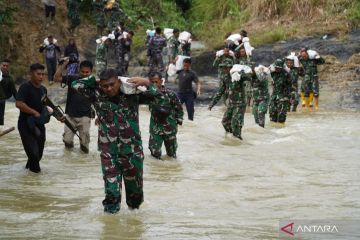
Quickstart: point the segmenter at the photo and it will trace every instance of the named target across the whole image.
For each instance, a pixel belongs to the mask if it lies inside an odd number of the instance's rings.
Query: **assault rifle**
[[[52,114],[58,121],[62,121],[64,120],[65,125],[77,136],[78,136],[80,140],[82,140],[81,139],[74,126],[69,120],[64,113],[63,109],[59,106],[55,106],[53,102],[45,95],[41,100],[44,105],[49,107],[53,109],[53,113]]]

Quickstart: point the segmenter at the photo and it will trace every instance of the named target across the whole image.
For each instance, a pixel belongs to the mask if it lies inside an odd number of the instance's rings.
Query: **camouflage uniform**
[[[93,7],[95,15],[96,25],[98,28],[102,28],[102,29],[106,27],[105,16],[104,10],[105,4],[106,3],[102,0],[98,1],[93,2]]]
[[[245,81],[249,81],[251,79],[250,75],[243,73],[239,81],[230,82],[228,89],[229,97],[228,95],[229,104],[225,113],[222,120],[222,124],[226,132],[231,132],[236,138],[242,139],[241,134],[241,130],[244,123],[244,116],[246,108],[245,95]],[[212,108],[220,99],[224,95],[226,91],[226,85],[224,84],[219,88],[217,92],[213,98],[211,103],[209,107]],[[231,77],[229,73],[227,78]]]
[[[96,68],[96,74],[99,75],[102,71],[106,70],[107,66],[107,56],[108,48],[105,43],[98,43],[96,49],[96,58],[95,62]]]
[[[253,102],[252,109],[256,124],[257,124],[262,127],[266,126],[265,125],[265,116],[267,112],[269,101],[270,95],[269,97],[268,84],[268,79],[267,75],[263,74],[259,74],[257,73],[253,78],[251,83],[252,87],[252,92]]]
[[[155,35],[150,41],[148,46],[150,54],[150,64],[149,62],[150,71],[148,72],[158,72],[163,73],[164,71],[164,64],[162,56],[162,52],[164,47],[166,47],[166,40],[165,38],[161,36]]]
[[[148,90],[144,93],[136,95],[126,95],[122,93],[115,97],[110,98],[97,86],[95,76],[86,79],[82,79],[73,82],[72,87],[89,99],[96,109],[96,113],[99,121],[98,136],[102,169],[105,188],[105,199],[103,202],[105,212],[115,213],[120,210],[122,182],[123,177],[125,189],[127,205],[132,208],[138,208],[143,201],[143,161],[144,157],[141,137],[138,120],[138,106],[141,101],[148,102],[146,99],[150,99],[158,95],[157,87],[151,85]]]
[[[270,106],[269,108],[270,120],[274,122],[284,123],[286,120],[286,114],[290,104],[289,99],[292,85],[290,75],[284,70],[283,66],[283,62],[281,59],[277,59],[274,65],[278,68],[282,68],[280,72],[272,72],[271,74],[273,81],[273,92],[271,98]]]
[[[67,0],[68,16],[67,14],[69,21],[70,19],[70,29],[75,29],[80,23],[80,17],[78,7],[78,1],[76,0]]]
[[[304,97],[309,97],[311,92],[313,92],[315,97],[319,97],[319,83],[318,76],[317,65],[323,64],[325,63],[324,59],[320,57],[319,59],[309,59],[307,60],[300,58],[299,59],[304,69],[304,77],[302,85],[302,92],[304,92]]]
[[[111,10],[108,10],[110,15],[107,23],[107,30],[110,32],[112,32],[116,27],[120,25],[120,22],[122,22],[126,19],[126,15],[125,14],[119,6],[120,5],[116,2],[115,2]]]
[[[222,55],[222,56],[216,58],[213,63],[213,67],[217,68],[218,70],[218,74],[221,79],[221,73],[222,75],[223,71],[221,67],[219,65],[225,62],[226,60],[227,64],[229,62],[231,62],[232,66],[234,64],[234,60],[232,56],[229,55],[229,56]]]
[[[172,61],[176,60],[175,59],[179,54],[180,41],[174,36],[173,36],[169,38],[168,43],[169,48],[170,52],[170,60]]]
[[[246,56],[247,57],[237,57],[235,60],[235,64],[245,65],[250,67],[253,68],[255,64],[252,62],[251,58]],[[245,97],[247,105],[250,106],[251,98],[252,95],[251,90],[251,83],[246,81],[245,90],[246,97]]]
[[[153,156],[160,159],[161,155],[161,151],[163,140],[166,149],[167,155],[176,158],[177,142],[176,136],[177,132],[177,125],[182,124],[184,111],[183,111],[182,106],[175,92],[163,87],[161,91],[162,95],[160,98],[156,98],[149,106],[151,112],[150,127],[150,131],[149,148]],[[167,117],[159,114],[156,109],[156,108],[160,106],[164,109],[170,113]]]
[[[290,75],[292,85],[291,89],[290,98],[290,109],[289,107],[288,111],[292,110],[291,111],[296,112],[296,109],[299,103],[300,97],[299,99],[298,88],[298,84],[299,72],[298,68],[294,67],[292,68],[291,68],[289,73]],[[292,105],[292,109],[291,108]]]

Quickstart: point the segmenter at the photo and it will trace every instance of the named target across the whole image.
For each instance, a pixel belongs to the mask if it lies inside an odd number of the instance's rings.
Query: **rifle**
[[[81,139],[81,137],[80,137],[72,123],[71,123],[64,113],[63,109],[59,106],[55,106],[55,104],[46,96],[48,95],[44,95],[44,96],[41,100],[42,103],[46,106],[48,106],[53,109],[53,113],[51,114],[59,121],[63,121],[61,120],[65,119],[64,123],[75,135],[79,137],[80,141]]]
[[[11,132],[12,131],[16,129],[14,127],[10,127],[12,128],[9,128],[3,131],[0,131],[0,137],[6,135],[6,134]]]

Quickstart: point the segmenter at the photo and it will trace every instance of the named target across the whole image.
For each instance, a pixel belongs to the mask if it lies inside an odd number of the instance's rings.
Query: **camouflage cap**
[[[233,61],[230,59],[225,59],[221,64],[220,62],[219,67],[230,67],[230,69],[233,65]]]

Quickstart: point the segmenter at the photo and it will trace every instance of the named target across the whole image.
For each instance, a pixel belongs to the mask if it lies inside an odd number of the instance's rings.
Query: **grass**
[[[251,38],[251,41],[252,45],[257,46],[264,44],[268,44],[283,40],[287,39],[287,32],[285,28],[281,26],[277,27],[275,27],[275,28],[268,32],[262,32],[258,33]]]

